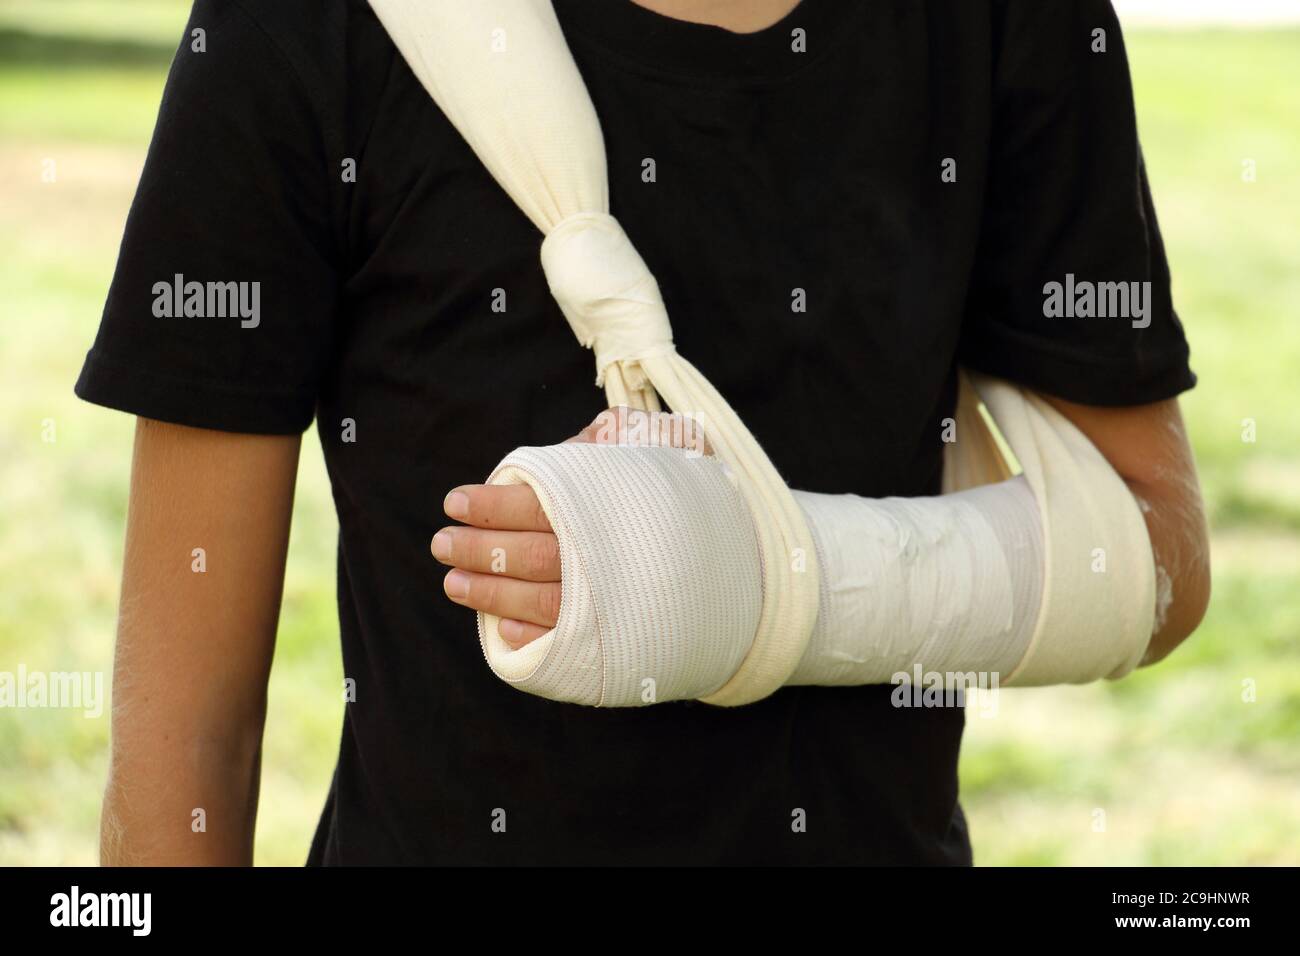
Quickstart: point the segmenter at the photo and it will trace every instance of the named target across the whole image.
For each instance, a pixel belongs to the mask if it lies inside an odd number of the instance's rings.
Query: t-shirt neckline
[[[603,51],[650,70],[677,76],[745,81],[773,81],[795,74],[829,49],[838,21],[854,6],[837,0],[802,0],[777,22],[754,33],[736,33],[721,27],[676,19],[653,11],[628,0],[552,0],[566,35],[597,44]],[[799,27],[807,33],[809,52],[793,51],[793,31]]]

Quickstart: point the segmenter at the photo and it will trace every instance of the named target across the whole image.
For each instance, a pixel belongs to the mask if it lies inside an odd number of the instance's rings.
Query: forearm
[[[250,865],[266,704],[266,676],[270,666],[282,576],[273,565],[258,569],[268,577],[241,585],[238,567],[217,568],[168,574],[137,552],[151,532],[140,514],[128,539],[128,556],[114,665],[111,758],[101,826],[101,851],[104,864],[159,865]],[[210,536],[215,554],[236,557],[222,536]],[[267,532],[249,526],[249,534]]]
[[[1023,476],[944,496],[878,499],[794,492],[817,543],[821,581],[818,619],[805,653],[788,684],[856,685],[896,681],[896,675],[978,673],[1000,682],[1011,675],[1027,652],[1038,616],[1044,584],[1044,550],[1037,503]]]
[[[933,498],[872,500],[796,492],[821,551],[823,579],[818,622],[804,657],[789,683],[822,685],[885,682],[919,668],[926,673],[996,675],[1000,682],[1009,678],[1025,655],[1036,623],[1045,582],[1042,533],[1037,505],[1022,477],[1006,482]],[[1203,515],[1195,479],[1149,485],[1126,481],[1145,520],[1150,539],[1156,586],[1152,632],[1132,631],[1116,647],[1144,647],[1142,665],[1161,660],[1199,624],[1208,598],[1209,572]],[[1088,648],[1081,645],[1073,681],[1108,676],[1085,661]],[[1059,635],[1045,632],[1039,640],[1050,643]],[[1085,618],[1091,609],[1079,606],[1074,613]]]
[[[926,673],[996,675],[999,682],[1009,679],[1028,650],[1046,584],[1042,532],[1036,501],[1022,478],[933,498],[873,500],[795,492],[819,546],[823,579],[818,621],[803,659],[789,683],[823,685],[886,682],[919,668]],[[1121,658],[1125,648],[1144,647],[1143,665],[1159,660],[1196,628],[1204,612],[1210,584],[1203,516],[1194,480],[1150,486],[1127,481],[1149,530],[1156,585],[1152,632],[1134,629],[1115,645]],[[1081,645],[1074,674],[1062,671],[1061,679],[1082,680],[1104,677],[1117,656],[1086,660],[1091,647]],[[1074,614],[1086,618],[1092,609],[1079,606]],[[1044,633],[1041,642],[1058,640],[1056,633]]]
[[[230,728],[201,729],[192,722],[168,724],[149,712],[147,702],[130,700],[116,706],[130,710],[139,706],[137,717],[115,717],[114,748],[104,797],[100,837],[101,864],[108,866],[170,865],[252,865],[253,844],[260,773],[261,725],[237,731]]]

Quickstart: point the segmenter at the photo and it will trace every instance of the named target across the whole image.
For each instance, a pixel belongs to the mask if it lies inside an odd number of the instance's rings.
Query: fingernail
[[[446,496],[444,503],[444,511],[450,518],[461,519],[467,517],[469,508],[469,497],[463,492],[454,490]]]
[[[502,639],[513,649],[517,649],[520,640],[522,636],[522,625],[518,621],[511,619],[502,619],[499,623],[498,628],[498,632]]]
[[[455,600],[463,600],[469,593],[470,580],[467,574],[461,570],[457,569],[450,572],[444,580],[444,588],[447,596]]]
[[[453,533],[448,529],[443,529],[436,533],[432,540],[432,552],[435,558],[442,561],[447,561],[451,559]]]

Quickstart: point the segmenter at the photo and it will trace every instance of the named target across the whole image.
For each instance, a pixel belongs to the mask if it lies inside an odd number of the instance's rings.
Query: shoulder
[[[328,130],[342,134],[346,118],[359,108],[358,98],[368,104],[387,76],[396,51],[366,0],[194,0],[180,56],[185,59],[191,51],[195,29],[203,30],[206,67],[195,64],[206,84],[226,85],[229,96],[259,99],[266,96],[291,98]]]
[[[385,71],[394,49],[366,0],[194,0],[186,34],[202,28],[211,51],[229,58],[245,69],[255,72],[263,60],[268,68],[288,65],[312,95],[327,97],[344,84],[349,70],[370,67]]]
[[[1081,35],[1087,39],[1094,30],[1110,30],[1118,27],[1118,19],[1111,0],[1054,0],[1050,4],[1038,0],[991,0],[991,19],[997,32],[1007,39],[1024,44],[1050,45],[1064,43],[1072,47]]]
[[[365,0],[195,0],[190,27],[203,26],[203,20],[211,20],[218,30],[226,31],[242,46],[250,50],[271,51],[289,64],[310,89],[323,92],[322,87],[339,81],[347,67],[348,53],[356,38],[379,26]]]

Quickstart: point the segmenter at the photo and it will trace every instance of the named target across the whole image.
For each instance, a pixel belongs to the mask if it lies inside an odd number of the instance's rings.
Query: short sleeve
[[[101,323],[74,390],[82,399],[149,418],[219,430],[277,434],[301,433],[313,419],[318,384],[329,359],[338,294],[325,144],[305,87],[274,41],[239,3],[198,0],[169,73],[153,137],[129,215]]]
[[[1059,3],[1010,0],[999,6],[1002,21],[995,65],[994,108],[987,188],[977,256],[964,317],[959,357],[962,364],[1074,402],[1110,406],[1140,404],[1172,397],[1196,384],[1184,331],[1171,300],[1170,277],[1138,137],[1131,82],[1119,23],[1108,0],[1071,0]]]

